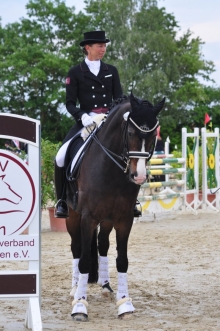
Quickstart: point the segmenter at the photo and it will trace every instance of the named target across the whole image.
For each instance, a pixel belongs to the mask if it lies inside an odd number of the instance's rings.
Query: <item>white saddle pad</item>
[[[90,141],[91,139],[91,137],[89,137],[90,133],[95,129],[96,126],[100,127],[99,126],[106,116],[106,114],[96,114],[93,116],[93,120],[96,124],[83,128],[81,132],[81,136],[85,142],[84,143],[79,150],[75,156],[72,161],[71,168],[71,174],[73,169],[76,163],[83,150]]]

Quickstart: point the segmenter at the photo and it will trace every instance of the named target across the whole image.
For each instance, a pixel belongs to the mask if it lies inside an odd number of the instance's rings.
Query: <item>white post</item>
[[[194,171],[195,188],[191,189],[185,188],[185,207],[189,209],[195,213],[201,203],[200,204],[199,195],[199,130],[198,128],[194,128],[194,132],[192,133],[188,133],[186,128],[182,128],[182,157],[186,159],[187,161],[187,144],[188,146],[187,138],[191,137],[194,138],[194,147],[195,149],[192,154],[194,165],[193,169]],[[193,198],[191,202],[189,204],[187,201],[187,195],[189,194],[193,194]],[[186,171],[185,182],[187,181],[187,173]]]
[[[0,113],[0,138],[9,139],[15,139],[28,144],[28,165],[16,155],[10,151],[0,150],[0,175],[2,179],[0,192],[3,197],[3,202],[1,205],[0,222],[1,259],[7,265],[7,260],[28,261],[28,270],[8,270],[0,271],[0,299],[24,299],[28,300],[28,306],[25,321],[25,326],[35,331],[42,331],[42,323],[40,310],[41,282],[41,243],[40,239],[41,235],[41,207],[40,203],[41,199],[40,195],[41,189],[40,130],[40,121],[17,115]],[[3,246],[9,236],[11,241],[16,241],[28,243],[24,251],[16,245],[8,247]],[[13,200],[16,200],[16,210],[13,209]],[[23,234],[23,232],[28,226],[28,234]],[[14,222],[9,222],[11,217]],[[4,199],[10,195],[10,199]]]
[[[207,132],[206,128],[202,128],[202,208],[205,209],[209,208],[210,209],[217,211],[219,211],[219,184],[220,186],[219,177],[219,168],[218,164],[219,160],[219,128],[215,128],[215,132]],[[213,155],[214,159],[215,179],[216,177],[217,183],[216,187],[212,188],[208,188],[207,175],[207,171],[209,166],[207,164],[210,160],[207,159],[207,147],[208,139],[210,138],[214,138],[216,143],[215,155]],[[212,202],[209,201],[208,196],[212,193],[210,192],[215,192],[216,196],[214,201]],[[213,206],[215,202],[216,206]]]

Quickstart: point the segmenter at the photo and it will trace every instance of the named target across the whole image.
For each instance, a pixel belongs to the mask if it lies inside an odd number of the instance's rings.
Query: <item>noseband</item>
[[[152,132],[159,126],[159,122],[158,119],[155,125],[152,129],[149,129],[146,125],[142,126],[138,126],[130,117],[129,119],[130,121],[136,129],[136,134],[137,132],[138,137],[145,140],[149,135]],[[152,145],[150,152],[142,152],[132,151],[128,151],[128,154],[129,158],[138,158],[147,159],[147,161],[149,161],[153,154],[155,149],[157,139],[155,138]],[[127,129],[126,130],[127,132]]]

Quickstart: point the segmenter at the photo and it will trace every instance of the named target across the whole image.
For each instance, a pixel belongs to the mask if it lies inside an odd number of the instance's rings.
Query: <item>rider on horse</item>
[[[119,75],[116,67],[101,61],[105,54],[106,50],[106,45],[110,40],[105,37],[105,31],[93,31],[84,33],[84,39],[80,44],[83,49],[83,53],[86,55],[84,60],[78,65],[71,68],[68,73],[66,80],[66,107],[68,111],[74,118],[76,123],[67,134],[57,155],[55,161],[55,181],[56,195],[58,201],[56,205],[55,214],[56,218],[68,218],[68,207],[66,201],[65,185],[66,177],[64,164],[67,148],[73,136],[85,127],[92,125],[94,115],[108,112],[110,105],[112,101],[122,96],[122,90]],[[134,213],[134,217],[139,217],[141,213],[135,206]],[[80,106],[76,107],[78,101]]]

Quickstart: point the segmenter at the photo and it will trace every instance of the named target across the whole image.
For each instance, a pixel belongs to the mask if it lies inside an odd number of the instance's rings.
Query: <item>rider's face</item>
[[[85,46],[88,53],[88,55],[87,56],[90,61],[100,60],[104,57],[106,50],[106,43],[98,43],[91,45],[87,45]]]

